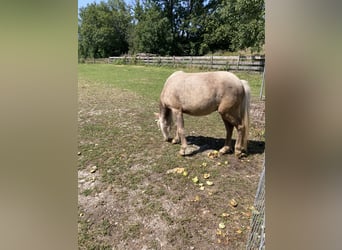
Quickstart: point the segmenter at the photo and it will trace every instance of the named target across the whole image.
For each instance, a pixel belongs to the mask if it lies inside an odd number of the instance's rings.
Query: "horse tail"
[[[242,105],[242,122],[245,128],[245,135],[243,141],[244,148],[247,150],[247,145],[249,130],[249,126],[250,118],[249,120],[250,106],[250,87],[247,81],[245,80],[241,80],[244,89],[244,93],[245,93]]]
[[[172,110],[165,105],[161,100],[159,104],[160,114],[159,112],[161,118],[160,122],[164,123],[162,124],[160,124],[161,129],[165,139],[167,139],[171,130],[172,125],[173,121]]]

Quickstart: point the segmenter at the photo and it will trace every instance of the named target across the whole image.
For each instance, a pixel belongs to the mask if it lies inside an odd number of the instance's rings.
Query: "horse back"
[[[239,78],[232,73],[223,71],[195,73],[186,73],[179,71],[172,74],[166,81],[160,97],[161,102],[172,109],[182,109],[184,113],[187,113],[193,115],[205,115],[217,110],[221,103],[224,102],[226,106],[233,106],[240,101],[240,97],[243,92],[243,87]]]

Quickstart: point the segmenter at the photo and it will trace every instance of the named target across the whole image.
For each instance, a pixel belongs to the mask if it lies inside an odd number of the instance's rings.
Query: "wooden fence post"
[[[265,77],[265,65],[264,67],[263,76],[261,89],[260,92],[260,100],[262,100],[264,87]]]

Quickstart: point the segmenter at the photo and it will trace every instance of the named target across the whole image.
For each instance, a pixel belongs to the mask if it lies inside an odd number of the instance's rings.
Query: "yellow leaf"
[[[192,177],[192,181],[195,183],[198,183],[199,180],[197,176],[196,175],[193,179]]]
[[[212,159],[217,158],[219,156],[219,152],[216,150],[213,151],[208,153],[208,157]]]
[[[203,176],[204,179],[207,179],[211,176],[210,173],[205,173]]]
[[[217,235],[222,235],[222,231],[219,229],[217,229],[216,234]]]
[[[208,186],[212,186],[213,184],[213,182],[211,181],[206,181],[206,183]]]
[[[196,202],[200,201],[200,197],[197,195],[196,194],[194,201],[198,201]]]
[[[219,222],[219,227],[220,229],[224,229],[226,227],[224,223],[222,221],[220,224]]]
[[[230,202],[229,202],[232,207],[237,207],[238,204],[236,200],[235,199],[231,199]]]
[[[175,174],[173,173],[182,174],[185,170],[185,168],[177,167],[176,168],[168,170],[167,173],[168,174],[172,173]]]

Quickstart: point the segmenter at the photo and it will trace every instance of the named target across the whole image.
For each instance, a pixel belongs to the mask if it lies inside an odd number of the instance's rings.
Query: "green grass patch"
[[[186,72],[198,72],[200,69],[182,69],[162,67],[144,66],[121,65],[103,64],[78,64],[79,79],[106,84],[109,84],[117,88],[122,89],[129,90],[148,98],[157,101],[166,79],[174,72],[178,70],[182,70]],[[262,74],[258,73],[242,72],[237,72],[236,75],[242,79],[247,80],[251,86],[252,96],[258,96],[262,81]]]

